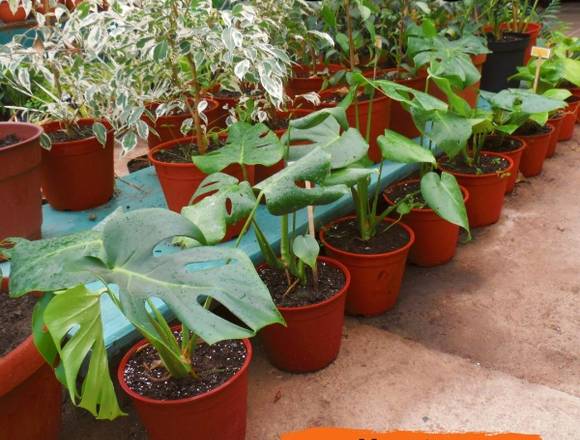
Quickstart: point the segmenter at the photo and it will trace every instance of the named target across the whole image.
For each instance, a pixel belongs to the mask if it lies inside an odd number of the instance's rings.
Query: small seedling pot
[[[374,316],[379,315],[394,307],[398,298],[403,277],[408,254],[415,240],[414,232],[410,227],[401,222],[397,223],[406,230],[409,238],[408,242],[402,247],[393,251],[379,254],[359,254],[342,250],[331,245],[326,239],[326,231],[334,224],[351,220],[355,217],[351,216],[338,219],[323,227],[320,232],[320,240],[324,246],[326,255],[344,264],[348,269],[351,275],[351,282],[346,301],[346,311],[349,315],[362,316]],[[386,218],[385,223],[393,223],[392,219]]]
[[[548,124],[552,126],[554,130],[550,139],[548,149],[546,154],[546,158],[550,158],[553,157],[556,151],[559,137],[560,135],[562,124],[566,115],[565,113],[562,113],[548,120]]]
[[[415,241],[410,250],[408,258],[409,262],[418,266],[425,267],[432,267],[447,263],[455,256],[459,234],[459,226],[449,222],[442,218],[429,208],[416,208],[404,217],[405,224],[409,226],[414,232],[415,236]],[[395,204],[391,197],[391,190],[395,188],[406,184],[420,182],[417,180],[408,180],[399,183],[393,187],[386,190],[383,196],[386,202],[391,206]],[[466,188],[460,187],[463,194],[464,202],[466,204],[469,198],[469,194]]]
[[[277,324],[266,327],[260,333],[269,360],[276,368],[293,373],[304,373],[316,371],[324,368],[334,361],[339,354],[342,336],[346,296],[351,280],[349,271],[341,262],[325,257],[319,257],[319,261],[323,261],[339,269],[345,277],[345,282],[341,290],[331,297],[321,303],[298,307],[277,307],[286,322],[286,326]]]
[[[526,148],[524,149],[520,164],[519,169],[525,177],[531,177],[539,175],[542,171],[544,162],[547,155],[550,144],[555,128],[549,124],[545,126],[548,130],[547,132],[533,135],[516,135],[515,137],[525,142]]]

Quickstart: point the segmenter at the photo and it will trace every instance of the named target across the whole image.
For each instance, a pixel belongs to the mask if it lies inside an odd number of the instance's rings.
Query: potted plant
[[[542,23],[533,21],[534,20],[538,21],[539,17],[537,9],[540,0],[511,0],[511,19],[505,22],[501,23],[501,28],[509,31],[524,34],[528,36],[528,45],[524,53],[523,63],[527,64],[530,58],[532,47],[536,45],[537,39],[542,29]]]
[[[197,227],[180,215],[164,209],[146,209],[112,216],[101,229],[35,242],[19,241],[11,252],[12,276],[10,280],[11,297],[20,297],[32,289],[46,292],[33,318],[37,348],[48,362],[54,366],[73,403],[89,411],[98,419],[113,419],[124,414],[118,404],[110,374],[105,344],[101,299],[105,295],[145,338],[130,349],[120,363],[117,375],[123,391],[130,396],[151,439],[208,438],[244,439],[245,435],[247,375],[252,349],[248,339],[262,327],[282,320],[248,257],[240,250],[206,246],[205,238]],[[177,236],[191,237],[202,246],[155,256],[152,251],[159,243]],[[212,305],[216,301],[229,309],[244,324],[237,324],[215,314]],[[182,325],[170,327],[160,305],[164,304]],[[82,284],[99,279],[104,287],[93,292]],[[84,361],[88,367],[81,376],[80,367]],[[112,291],[110,284],[118,285],[118,293]],[[195,264],[195,271],[185,268]]]
[[[24,21],[30,14],[33,8],[34,4],[34,0],[0,0],[0,20],[7,24]]]

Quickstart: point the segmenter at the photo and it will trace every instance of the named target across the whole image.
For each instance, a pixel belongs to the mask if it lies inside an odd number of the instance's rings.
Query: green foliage
[[[421,179],[421,193],[427,205],[437,213],[442,218],[449,222],[457,225],[470,232],[468,219],[462,192],[454,176],[446,172],[442,172],[440,175],[432,171],[425,173]]]

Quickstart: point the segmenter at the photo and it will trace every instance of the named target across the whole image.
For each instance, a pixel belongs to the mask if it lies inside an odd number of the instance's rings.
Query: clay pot
[[[546,158],[551,158],[555,154],[557,147],[558,140],[560,133],[563,121],[566,115],[564,112],[560,114],[553,117],[548,120],[548,124],[552,126],[554,130],[550,139],[548,148]]]
[[[546,157],[551,139],[554,131],[554,127],[550,125],[545,125],[549,130],[548,132],[535,135],[516,135],[515,137],[525,142],[526,146],[522,156],[519,169],[525,177],[531,177],[539,175],[542,171],[544,162]]]
[[[514,170],[509,177],[506,177],[507,182],[506,189],[506,194],[511,193],[514,189],[517,181],[518,175],[520,168],[520,163],[525,150],[527,145],[524,139],[511,136],[505,136],[509,139],[516,140],[520,145],[519,147],[511,151],[503,151],[500,153],[510,158],[511,158],[514,164],[513,169]],[[493,153],[494,151],[489,150],[485,150],[485,151]]]
[[[524,27],[523,33],[529,37],[529,41],[524,53],[523,65],[527,65],[530,59],[531,55],[531,51],[532,47],[536,45],[538,37],[543,25],[539,23],[529,23]],[[512,22],[505,22],[500,25],[500,29],[505,31],[506,30],[510,31],[514,30]]]
[[[41,237],[42,212],[41,181],[41,152],[39,140],[42,132],[41,128],[33,124],[5,122],[0,124],[0,138],[13,133],[23,141],[7,147],[0,147],[0,195],[2,216],[0,214],[0,240],[7,237],[21,237],[31,239],[37,239]]]
[[[108,131],[105,146],[101,145],[95,136],[75,141],[53,143],[52,148],[48,150],[42,149],[42,187],[43,193],[49,204],[56,210],[62,210],[81,211],[99,206],[110,200],[113,195],[115,180],[114,175],[114,137],[112,131]],[[59,122],[52,122],[42,125],[46,133],[57,131],[64,126]],[[79,126],[93,126],[94,119],[83,119],[77,122]]]
[[[131,348],[125,355],[119,365],[117,375],[119,383],[124,392],[130,397],[136,409],[141,422],[147,430],[149,440],[215,439],[244,440],[246,431],[248,376],[248,368],[252,358],[252,347],[249,340],[243,340],[247,353],[246,359],[240,371],[217,388],[203,394],[189,398],[177,400],[157,400],[142,396],[131,389],[126,383],[124,374],[127,363],[141,348],[149,344],[145,339]]]
[[[46,363],[35,347],[32,336],[29,336],[26,340],[0,359],[0,438],[14,440],[30,440],[35,439],[58,440],[61,422],[61,387],[51,367]],[[0,294],[8,294],[8,279],[4,278],[1,283]]]
[[[496,223],[500,218],[505,196],[508,180],[504,173],[515,173],[513,160],[509,157],[503,154],[488,152],[483,152],[481,156],[491,156],[503,158],[509,162],[509,166],[500,172],[481,174],[470,174],[457,172],[444,166],[441,166],[447,171],[455,176],[459,184],[468,190],[470,197],[466,206],[470,227],[475,228],[490,225]]]
[[[447,263],[454,257],[456,251],[459,234],[459,226],[449,222],[442,218],[429,208],[416,208],[404,217],[405,224],[409,226],[414,232],[415,236],[415,241],[410,250],[408,258],[410,263],[424,267],[431,267]],[[395,205],[394,201],[390,197],[390,192],[388,188],[383,195],[386,202],[390,205]],[[464,204],[469,200],[469,194],[466,188],[460,187],[464,197]],[[406,180],[395,185],[392,189],[405,184],[420,182],[417,180]]]
[[[415,240],[414,232],[410,227],[399,221],[399,225],[404,228],[409,236],[409,240],[406,245],[394,251],[378,254],[357,254],[339,249],[326,242],[326,232],[333,224],[352,220],[354,215],[336,220],[323,227],[320,232],[320,239],[325,249],[326,255],[344,264],[351,274],[351,282],[346,301],[346,312],[351,315],[373,316],[381,314],[394,307],[398,298],[403,277],[408,253]],[[392,223],[393,219],[384,219],[388,223]]]
[[[25,9],[21,6],[17,9],[16,13],[12,13],[12,12],[7,1],[3,1],[5,2],[0,3],[0,20],[6,23],[12,23],[19,22],[23,21],[27,19],[27,15]]]
[[[145,117],[145,121],[157,131],[158,136],[150,131],[147,141],[150,149],[156,146],[169,141],[181,138],[184,136],[181,132],[181,124],[187,119],[191,118],[191,114],[187,113],[177,114],[178,115],[160,116],[154,122]],[[225,120],[222,116],[221,109],[218,102],[211,98],[203,97],[209,103],[204,113],[208,120],[208,127],[211,128],[218,125]],[[153,114],[159,104],[150,104],[148,108]]]
[[[294,75],[288,82],[286,89],[287,94],[291,97],[312,92],[319,92],[324,84],[326,77],[317,75],[306,77],[296,75],[305,74],[311,71],[311,66],[301,65],[293,65],[292,68]],[[330,75],[344,69],[342,66],[335,64],[317,64],[317,71],[322,71],[327,69]]]
[[[572,96],[567,99],[568,105],[565,110],[565,116],[561,124],[559,136],[557,141],[565,141],[570,140],[573,136],[575,127],[579,112],[580,102],[580,97],[576,96]]]
[[[260,333],[270,362],[278,369],[295,373],[313,372],[324,368],[335,360],[340,350],[342,334],[346,296],[350,283],[350,275],[348,269],[338,261],[325,257],[319,257],[319,261],[323,261],[341,270],[345,278],[345,283],[341,290],[330,298],[320,303],[298,307],[277,307],[286,322],[286,327],[280,324],[271,325],[263,329]]]

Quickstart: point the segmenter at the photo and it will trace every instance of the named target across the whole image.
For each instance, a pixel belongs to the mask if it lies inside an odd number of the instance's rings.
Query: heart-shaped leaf
[[[469,233],[470,229],[462,192],[454,176],[444,171],[440,176],[434,172],[427,172],[421,180],[421,192],[428,206],[444,219],[465,229]]]
[[[382,153],[383,159],[401,163],[436,163],[436,159],[431,151],[426,149],[404,136],[391,130],[386,130],[384,134],[378,137],[377,141]]]

